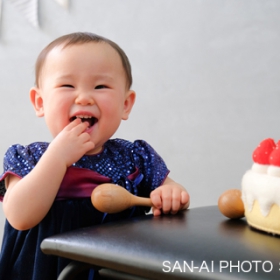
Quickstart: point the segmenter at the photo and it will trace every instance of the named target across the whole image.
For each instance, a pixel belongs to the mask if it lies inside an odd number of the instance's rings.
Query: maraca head
[[[122,211],[130,207],[131,205],[130,201],[131,199],[131,194],[122,187],[112,184],[104,184],[97,186],[93,191],[91,196],[91,200],[94,207],[101,212],[108,213],[117,213]]]

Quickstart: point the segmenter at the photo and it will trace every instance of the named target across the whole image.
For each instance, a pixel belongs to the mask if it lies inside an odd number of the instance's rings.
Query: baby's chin
[[[85,153],[85,155],[95,155],[101,153],[103,149],[103,146],[99,146],[101,147],[95,147],[91,150]]]

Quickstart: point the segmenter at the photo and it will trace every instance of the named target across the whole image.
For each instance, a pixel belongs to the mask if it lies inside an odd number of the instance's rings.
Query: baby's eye
[[[94,88],[96,89],[100,89],[109,88],[105,85],[99,85]]]
[[[69,84],[64,84],[60,87],[65,87],[74,88],[74,86]]]

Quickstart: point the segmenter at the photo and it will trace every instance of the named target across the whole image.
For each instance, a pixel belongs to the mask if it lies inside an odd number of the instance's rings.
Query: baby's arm
[[[154,216],[161,215],[162,211],[165,214],[171,213],[172,214],[176,214],[180,210],[189,208],[190,199],[189,195],[185,188],[171,179],[171,178],[167,177],[161,186],[151,192],[150,196],[153,204],[153,212]]]
[[[35,226],[44,218],[53,203],[67,169],[70,166],[80,158],[88,151],[94,148],[94,144],[90,139],[89,134],[84,132],[88,124],[76,119],[63,129],[50,144],[46,151],[32,171],[27,175],[21,179],[13,175],[8,175],[5,180],[7,190],[4,197],[3,206],[4,212],[8,220],[13,227],[19,230],[25,230]]]

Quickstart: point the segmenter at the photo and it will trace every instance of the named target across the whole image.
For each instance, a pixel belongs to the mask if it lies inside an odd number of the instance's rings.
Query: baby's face
[[[80,118],[90,124],[87,131],[91,136],[92,141],[95,143],[95,149],[89,153],[96,153],[100,151],[103,145],[115,132],[119,126],[122,119],[127,119],[133,104],[129,104],[129,98],[135,93],[126,89],[126,77],[119,54],[109,45],[105,43],[87,43],[69,46],[65,48],[57,47],[49,53],[44,64],[41,72],[39,93],[43,101],[43,112],[48,128],[55,138],[63,128],[76,118]]]

